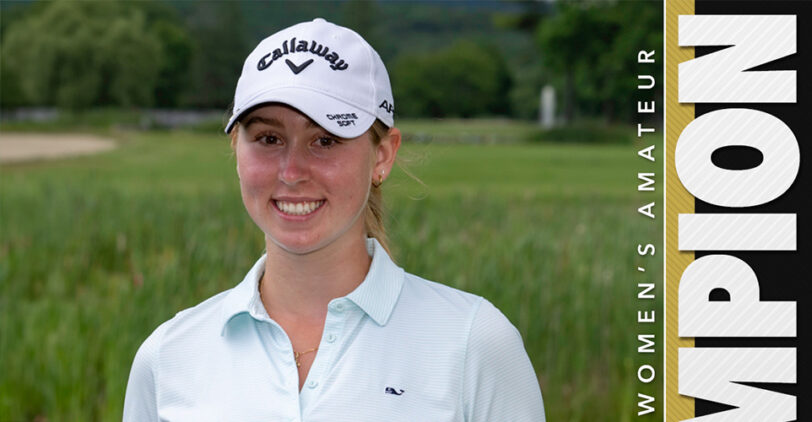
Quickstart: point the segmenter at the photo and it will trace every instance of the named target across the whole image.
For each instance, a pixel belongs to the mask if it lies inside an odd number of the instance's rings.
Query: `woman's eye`
[[[270,145],[277,144],[280,142],[279,138],[273,135],[264,134],[256,137],[256,141],[263,144]]]
[[[330,148],[338,144],[340,142],[336,139],[331,137],[325,136],[321,137],[316,140],[316,145],[320,147],[326,148]]]

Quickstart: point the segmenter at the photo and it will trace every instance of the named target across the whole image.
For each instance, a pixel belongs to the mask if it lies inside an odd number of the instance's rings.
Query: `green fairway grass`
[[[129,368],[138,347],[154,328],[174,314],[240,282],[264,248],[263,235],[243,210],[234,160],[227,138],[214,132],[110,132],[120,147],[105,154],[58,161],[3,165],[0,174],[0,421],[120,421]],[[549,421],[629,421],[637,417],[637,392],[658,395],[661,380],[642,387],[635,376],[640,362],[656,364],[661,358],[637,353],[637,333],[656,333],[659,347],[662,314],[650,327],[637,324],[637,311],[660,308],[661,296],[649,303],[637,299],[637,282],[661,282],[660,249],[655,257],[638,257],[637,244],[662,242],[660,183],[655,194],[637,193],[637,172],[661,169],[636,156],[637,148],[656,141],[656,137],[630,144],[525,143],[517,142],[443,143],[439,135],[405,142],[401,150],[403,164],[419,181],[397,169],[383,187],[389,214],[389,233],[395,261],[412,273],[481,295],[495,303],[519,330],[540,380]],[[639,215],[636,208],[655,200],[656,221]],[[432,129],[424,124],[407,130],[407,135]]]

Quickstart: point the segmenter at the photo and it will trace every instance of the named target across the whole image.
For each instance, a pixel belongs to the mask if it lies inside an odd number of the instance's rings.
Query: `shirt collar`
[[[372,258],[369,270],[363,282],[346,297],[354,303],[379,325],[386,325],[399,297],[404,280],[404,270],[395,264],[377,240],[369,237],[366,241],[367,251]],[[268,319],[267,314],[259,296],[258,283],[264,272],[266,255],[262,255],[257,261],[240,284],[228,292],[222,304],[222,334],[230,320],[238,314],[247,313],[256,319]]]
[[[363,282],[346,297],[357,305],[379,325],[383,326],[387,323],[399,297],[403,285],[405,272],[393,262],[385,250],[375,238],[368,238],[366,242],[367,250],[372,259],[369,270]]]

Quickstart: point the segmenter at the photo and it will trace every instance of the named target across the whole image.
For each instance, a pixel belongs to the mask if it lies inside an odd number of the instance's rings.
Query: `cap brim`
[[[300,111],[330,133],[342,138],[354,138],[363,135],[372,125],[377,117],[352,105],[321,92],[302,87],[280,87],[263,92],[244,104],[239,110],[235,110],[226,127],[225,132],[229,134],[235,123],[249,111],[259,105],[267,103],[280,103],[288,105]]]

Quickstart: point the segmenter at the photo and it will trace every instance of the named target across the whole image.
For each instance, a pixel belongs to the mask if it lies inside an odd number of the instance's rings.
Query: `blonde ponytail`
[[[364,215],[367,237],[376,239],[391,257],[391,252],[389,248],[384,221],[384,206],[382,192],[382,185],[377,186],[371,182],[371,188]],[[377,146],[389,134],[389,128],[379,120],[376,120],[370,129],[370,137],[374,146]]]

